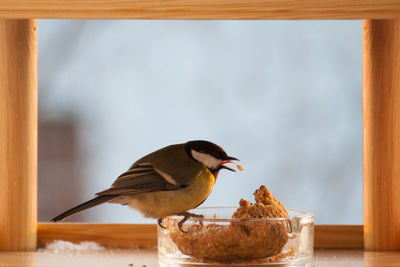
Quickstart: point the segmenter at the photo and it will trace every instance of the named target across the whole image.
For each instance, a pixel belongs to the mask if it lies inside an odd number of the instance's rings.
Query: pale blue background
[[[245,171],[239,173],[221,172],[212,194],[203,206],[236,205],[241,197],[252,200],[252,192],[263,183],[288,207],[308,210],[316,214],[316,223],[330,223],[361,224],[363,220],[362,207],[362,21],[104,21],[50,21],[40,20],[39,25],[39,101],[42,120],[56,120],[69,115],[79,122],[80,158],[85,164],[83,181],[84,193],[76,202],[88,200],[95,193],[109,187],[116,177],[138,158],[160,147],[193,139],[207,139],[221,145],[230,154],[241,159]],[[139,214],[124,207],[108,204],[86,213],[87,220],[102,222],[156,222],[143,219]]]

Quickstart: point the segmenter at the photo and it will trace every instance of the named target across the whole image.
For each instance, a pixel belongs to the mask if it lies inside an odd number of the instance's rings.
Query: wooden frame
[[[157,243],[157,232],[155,224],[101,224],[79,223],[62,223],[58,224],[50,223],[38,223],[38,247],[40,248],[55,240],[64,240],[76,243],[84,241],[94,241],[106,247],[131,248],[143,248],[156,247]],[[363,226],[359,225],[315,225],[315,232],[314,247],[328,249],[363,249]]]
[[[74,0],[70,1],[54,0],[22,0],[18,1],[12,0],[2,0],[0,4],[0,17],[11,19],[204,19],[208,20],[223,19],[228,20],[235,19],[247,19],[251,20],[258,19],[347,19],[398,19],[400,12],[400,5],[398,1],[394,0],[369,1],[363,0],[304,0],[300,1],[292,0],[176,0],[117,0],[113,1],[101,0]]]
[[[0,230],[0,250],[31,250],[36,248],[36,240],[37,206],[36,202],[37,186],[36,176],[37,170],[37,59],[36,20],[0,20]]]
[[[57,19],[276,19],[369,19],[364,22],[363,98],[364,134],[364,229],[360,226],[315,226],[315,247],[348,248],[361,248],[363,243],[366,250],[400,250],[400,210],[398,206],[400,200],[400,89],[400,1],[392,0],[371,1],[359,0],[191,0],[119,0],[115,1],[97,0],[46,0],[2,0],[0,4],[0,230],[0,250],[36,250],[36,238],[38,233],[38,242],[41,246],[45,241],[60,237],[80,241],[83,236],[112,245],[125,246],[121,232],[125,234],[133,231],[138,245],[154,244],[155,226],[130,225],[42,224],[37,225],[36,217],[37,125],[37,72],[36,19],[46,18]],[[98,234],[108,236],[107,240],[99,239]],[[148,233],[141,237],[141,232]]]

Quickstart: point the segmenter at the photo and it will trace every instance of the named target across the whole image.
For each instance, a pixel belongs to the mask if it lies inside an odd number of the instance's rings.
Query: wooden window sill
[[[73,252],[49,252],[45,251],[33,252],[0,252],[0,266],[38,267],[60,266],[61,262],[63,267],[76,267],[80,266],[91,267],[113,266],[118,267],[127,267],[131,266],[140,267],[144,265],[148,267],[158,267],[158,262],[156,249],[108,249],[103,251]],[[400,252],[365,252],[362,250],[315,250],[313,264],[318,267],[327,267],[334,266],[349,267],[366,266],[370,267],[393,266],[399,266],[400,258]]]
[[[48,243],[54,240],[64,240],[76,243],[83,241],[93,241],[99,243],[100,245],[112,248],[130,248],[135,247],[144,248],[155,247],[157,243],[156,224],[101,224],[79,223],[39,223],[37,228],[38,244],[38,248],[42,248]],[[314,244],[314,248],[335,249],[363,249],[363,225],[315,225]]]

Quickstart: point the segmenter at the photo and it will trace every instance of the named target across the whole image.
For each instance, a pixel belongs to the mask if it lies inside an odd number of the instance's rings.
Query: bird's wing
[[[154,152],[140,159],[134,163],[131,167],[131,169],[139,166],[148,164],[154,166],[157,173],[161,175],[169,182],[176,185],[180,188],[185,187],[192,184],[194,178],[203,170],[204,166],[200,163],[196,161],[189,157],[185,149],[184,144],[178,144],[169,146],[162,149]]]
[[[139,193],[160,191],[171,190],[179,189],[181,187],[167,174],[155,168],[149,163],[142,163],[134,165],[128,170],[117,178],[116,180],[109,189],[100,192],[95,195],[101,196],[106,195],[126,195]]]

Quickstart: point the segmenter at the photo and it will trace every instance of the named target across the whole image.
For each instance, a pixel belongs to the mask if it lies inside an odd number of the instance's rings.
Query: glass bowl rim
[[[186,220],[189,221],[193,221],[216,222],[230,222],[234,221],[235,222],[239,221],[244,222],[263,222],[268,221],[272,222],[281,221],[285,221],[289,222],[292,218],[277,217],[275,218],[250,218],[246,219],[240,218],[211,218],[203,217],[205,218],[197,217],[191,217]],[[300,213],[299,215],[293,217],[293,218],[297,217],[301,219],[309,219],[314,220],[314,214],[310,212],[299,209],[287,208],[288,212],[289,211]],[[198,210],[221,209],[237,209],[237,206],[212,206],[208,207],[200,207],[187,211],[196,214],[195,211]],[[182,220],[183,215],[172,215],[165,218],[165,219],[176,220]]]

